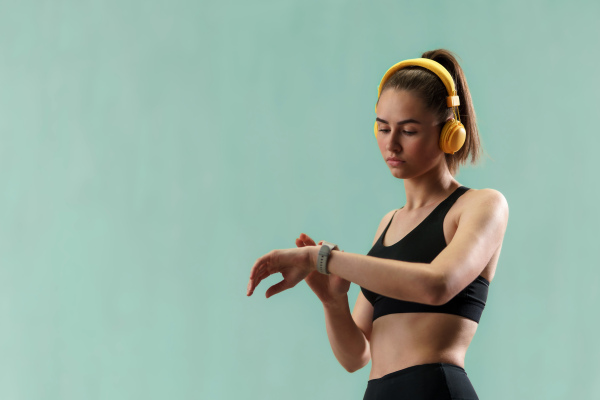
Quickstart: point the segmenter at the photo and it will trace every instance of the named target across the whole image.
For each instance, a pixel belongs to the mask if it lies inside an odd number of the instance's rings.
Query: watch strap
[[[338,246],[334,244],[329,242],[323,241],[322,245],[319,251],[317,259],[317,271],[323,274],[329,275],[330,274],[327,268],[327,261],[332,250],[338,249]]]

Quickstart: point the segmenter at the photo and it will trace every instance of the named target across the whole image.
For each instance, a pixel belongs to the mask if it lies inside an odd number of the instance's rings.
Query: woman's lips
[[[405,163],[405,161],[393,158],[388,158],[387,161],[388,165],[393,166],[398,166],[404,163]]]

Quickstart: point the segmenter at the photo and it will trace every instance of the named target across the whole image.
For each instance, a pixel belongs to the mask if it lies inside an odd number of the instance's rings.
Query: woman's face
[[[405,179],[417,177],[424,174],[445,162],[445,156],[439,145],[439,138],[441,130],[441,126],[435,115],[426,109],[421,99],[415,96],[410,92],[403,90],[387,89],[380,96],[376,111],[378,128],[377,139],[381,153],[392,173],[396,178]],[[400,161],[389,160],[391,157]]]

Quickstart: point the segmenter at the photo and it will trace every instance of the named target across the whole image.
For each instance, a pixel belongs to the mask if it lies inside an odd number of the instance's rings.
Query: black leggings
[[[403,399],[418,400],[452,400],[456,399],[467,400],[478,400],[477,395],[464,369],[456,365],[445,363],[433,363],[413,366],[387,374],[379,378],[369,380],[363,400],[399,400]]]

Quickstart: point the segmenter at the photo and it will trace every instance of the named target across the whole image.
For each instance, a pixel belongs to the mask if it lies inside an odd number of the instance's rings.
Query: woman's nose
[[[400,143],[399,136],[393,133],[389,135],[389,139],[386,146],[386,150],[391,151],[396,151],[401,149],[401,145]]]

